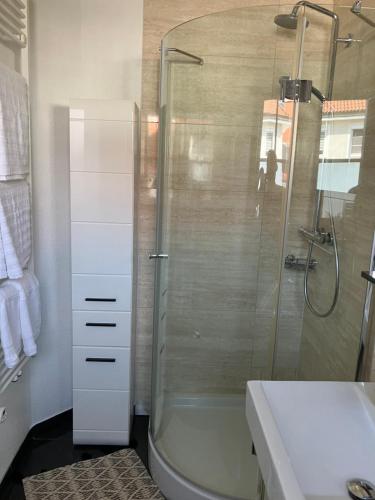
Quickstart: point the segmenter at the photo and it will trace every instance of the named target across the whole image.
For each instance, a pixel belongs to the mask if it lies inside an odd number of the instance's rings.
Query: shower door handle
[[[149,258],[150,260],[155,259],[168,259],[168,255],[166,254],[149,254]]]

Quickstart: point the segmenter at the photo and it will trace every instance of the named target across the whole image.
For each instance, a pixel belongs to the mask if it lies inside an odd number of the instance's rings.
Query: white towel
[[[37,352],[37,347],[35,341],[39,337],[41,326],[41,310],[39,284],[37,279],[31,271],[25,271],[24,276],[20,279],[8,282],[19,292],[19,310],[21,330],[21,334],[24,354],[27,356],[34,356]]]
[[[0,250],[0,278],[7,278],[16,279],[22,277],[23,271],[26,267],[30,259],[32,247],[31,232],[31,209],[29,187],[26,181],[12,181],[12,182],[0,184],[0,237],[1,241]]]
[[[6,283],[0,286],[0,336],[1,344],[4,354],[5,365],[9,368],[13,368],[19,363],[19,356],[22,347],[21,342],[20,301],[19,302],[20,296],[18,290],[12,286]]]
[[[26,271],[24,277],[18,280],[10,280],[4,283],[0,287],[0,339],[4,354],[5,363],[8,368],[12,368],[16,366],[19,361],[19,356],[22,350],[26,356],[34,356],[37,352],[37,347],[35,341],[40,334],[41,322],[41,310],[40,303],[39,284],[37,279],[30,271]]]
[[[28,92],[26,80],[19,74],[2,64],[0,64],[0,181],[19,179],[29,173],[29,122],[28,99]]]

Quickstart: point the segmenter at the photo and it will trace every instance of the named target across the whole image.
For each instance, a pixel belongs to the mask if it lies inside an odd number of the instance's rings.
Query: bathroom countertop
[[[375,383],[325,382],[288,382],[252,381],[247,383],[246,414],[266,488],[269,500],[346,500],[350,498],[346,489],[346,481],[355,478],[362,478],[375,483]]]

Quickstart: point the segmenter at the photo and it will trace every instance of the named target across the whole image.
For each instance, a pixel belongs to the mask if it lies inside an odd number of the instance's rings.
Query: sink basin
[[[269,500],[349,500],[345,481],[354,478],[362,478],[375,483],[375,383],[325,382],[287,382],[253,381],[247,383],[246,414]]]

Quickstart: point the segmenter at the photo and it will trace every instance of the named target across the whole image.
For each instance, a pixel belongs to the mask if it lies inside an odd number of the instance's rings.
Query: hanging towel
[[[28,99],[28,92],[26,80],[19,74],[2,64],[0,64],[0,181],[18,179],[22,178],[29,173],[29,122]]]
[[[41,310],[39,284],[37,279],[31,271],[25,271],[24,276],[20,279],[11,281],[10,284],[18,291],[19,297],[19,311],[23,351],[26,356],[34,356],[37,352],[36,340],[40,334],[41,324]]]
[[[5,283],[0,286],[0,337],[2,349],[3,349],[5,365],[9,368],[13,368],[19,363],[19,356],[22,348],[21,341],[20,303],[19,298],[20,298],[18,290],[9,284]]]
[[[26,181],[12,181],[12,182],[0,184],[0,240],[0,278],[5,278],[16,279],[23,276],[23,269],[25,269],[30,259],[32,247],[31,232],[31,211],[29,187]]]
[[[0,336],[1,344],[4,354],[5,365],[9,368],[13,368],[18,364],[22,350],[26,356],[34,356],[37,352],[36,340],[40,334],[41,322],[41,314],[39,284],[37,279],[33,273],[26,271],[23,278],[16,280],[10,280],[4,283],[0,287]]]

